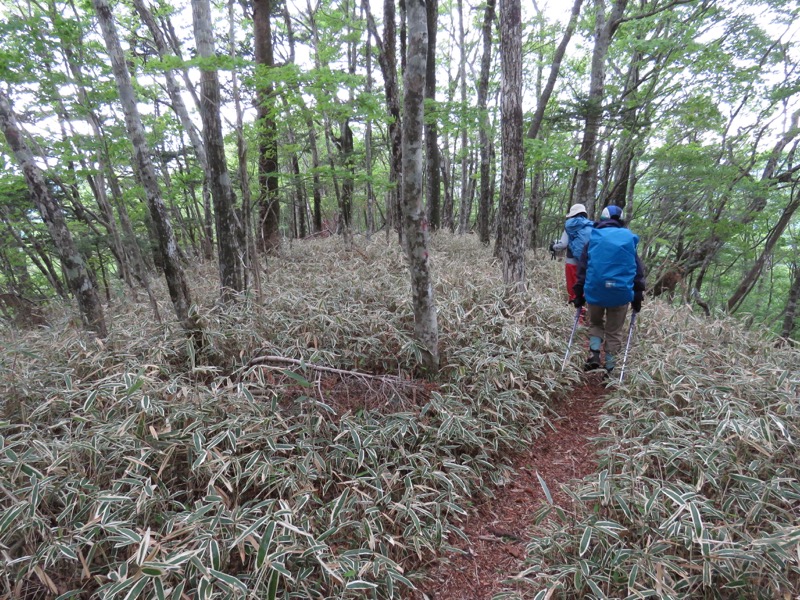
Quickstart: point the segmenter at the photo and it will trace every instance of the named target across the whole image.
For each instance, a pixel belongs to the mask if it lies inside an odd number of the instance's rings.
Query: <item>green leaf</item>
[[[346,589],[353,590],[368,590],[377,589],[377,584],[373,583],[362,580],[354,580],[346,583]]]
[[[549,504],[552,505],[553,503],[553,499],[548,487],[545,481],[540,475],[537,470],[536,475],[546,497]]]
[[[310,382],[306,379],[300,375],[289,370],[283,370],[282,373],[286,376],[295,381],[300,385],[304,387],[313,387],[313,383]]]
[[[128,592],[125,596],[123,600],[134,600],[139,597],[139,596],[149,582],[150,580],[146,578],[140,578],[133,586]]]
[[[592,533],[592,525],[586,527],[580,541],[579,555],[583,556],[588,549],[591,541]]]
[[[248,589],[244,583],[236,577],[211,568],[208,573],[231,588],[235,588],[244,593],[247,593]]]
[[[267,591],[267,600],[276,600],[277,592],[278,585],[280,576],[278,572],[273,571],[270,576]]]

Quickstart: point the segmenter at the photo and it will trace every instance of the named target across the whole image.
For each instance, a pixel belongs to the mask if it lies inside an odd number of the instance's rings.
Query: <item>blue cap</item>
[[[622,209],[615,205],[609,205],[602,210],[601,216],[601,220],[613,219],[620,220],[622,217]]]

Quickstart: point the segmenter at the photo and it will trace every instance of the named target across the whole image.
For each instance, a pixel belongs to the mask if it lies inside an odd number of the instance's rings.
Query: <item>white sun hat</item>
[[[570,218],[574,217],[579,214],[583,213],[587,213],[586,207],[582,204],[578,203],[571,206],[567,215],[566,214],[566,218]]]

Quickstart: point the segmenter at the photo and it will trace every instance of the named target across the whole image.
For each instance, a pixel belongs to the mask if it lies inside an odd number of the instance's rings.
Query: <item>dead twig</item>
[[[244,370],[269,363],[287,364],[301,366],[315,371],[329,373],[347,377],[361,378],[376,381],[390,385],[418,388],[423,387],[420,383],[412,380],[408,380],[398,376],[386,375],[374,375],[358,371],[339,369],[316,364],[292,358],[277,356],[260,356],[251,358]]]

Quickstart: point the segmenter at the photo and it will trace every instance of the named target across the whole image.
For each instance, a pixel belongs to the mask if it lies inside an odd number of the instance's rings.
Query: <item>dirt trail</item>
[[[512,482],[496,490],[494,497],[475,507],[461,527],[471,542],[454,537],[449,542],[467,554],[453,553],[446,555],[430,568],[424,582],[418,586],[419,593],[414,596],[415,600],[488,600],[503,589],[503,580],[522,570],[526,544],[529,539],[532,516],[546,499],[536,474],[542,477],[557,504],[569,508],[568,496],[561,491],[560,486],[576,478],[581,478],[595,471],[594,450],[588,440],[597,434],[601,410],[607,391],[601,380],[593,378],[583,386],[575,389],[570,397],[559,401],[552,407],[559,417],[551,419],[556,430],[549,430],[545,436],[536,440],[530,450],[515,457],[512,464],[515,474]]]

